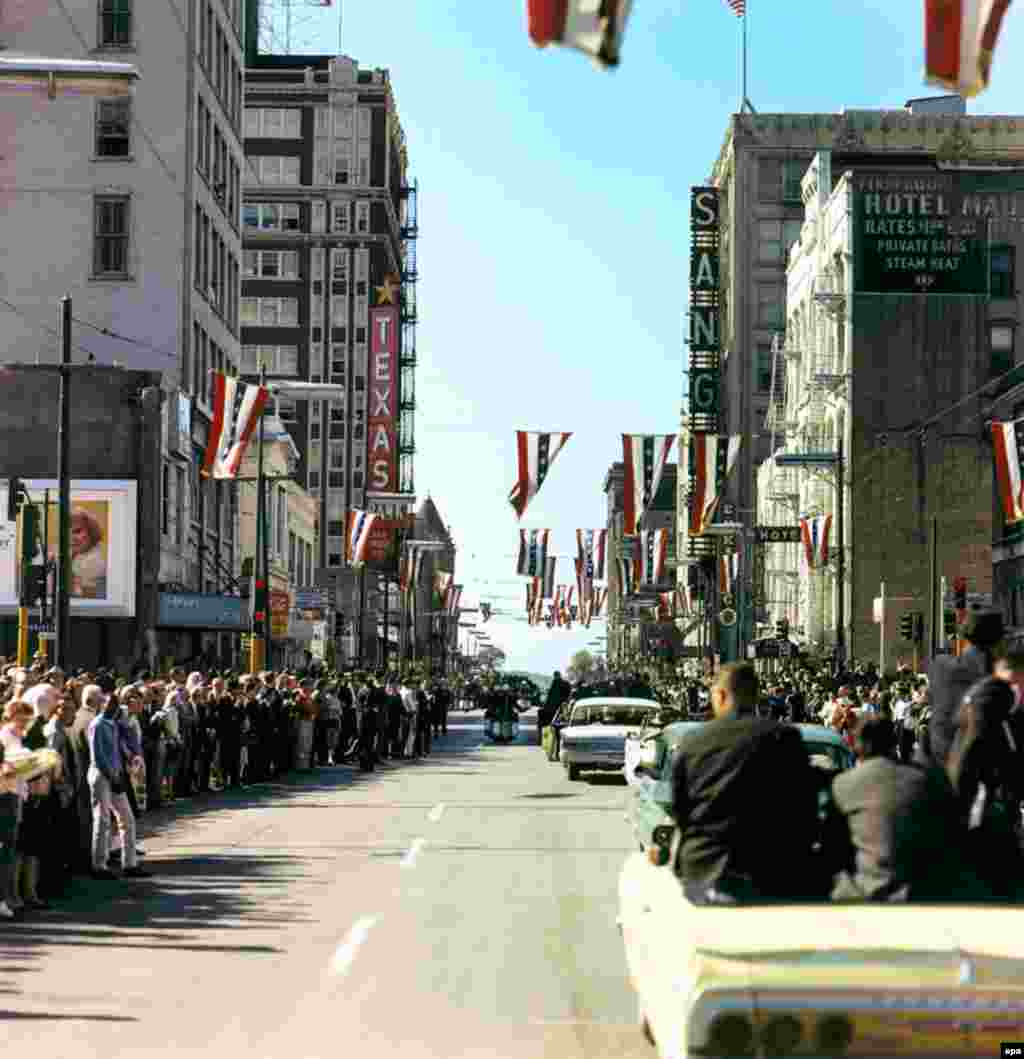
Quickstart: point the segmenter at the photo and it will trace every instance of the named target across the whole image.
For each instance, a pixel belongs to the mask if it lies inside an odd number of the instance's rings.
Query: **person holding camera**
[[[89,766],[87,777],[91,797],[93,828],[92,837],[92,874],[94,878],[108,880],[118,877],[107,868],[111,839],[111,812],[116,816],[122,836],[122,853],[123,877],[144,878],[150,874],[138,866],[134,815],[126,793],[128,762],[125,757],[130,751],[125,742],[118,720],[121,704],[111,687],[99,686],[107,697],[102,710],[90,724],[88,730]]]

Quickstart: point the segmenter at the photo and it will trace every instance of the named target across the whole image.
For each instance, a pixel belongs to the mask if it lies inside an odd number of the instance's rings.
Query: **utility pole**
[[[836,523],[838,550],[837,562],[836,645],[837,674],[841,672],[846,660],[845,613],[845,465],[843,438],[839,436],[838,443],[836,474],[837,500],[836,505]]]
[[[70,539],[70,470],[69,461],[70,439],[70,401],[72,301],[69,294],[61,298],[61,327],[62,353],[60,375],[58,419],[58,453],[57,466],[58,488],[58,546],[56,591],[54,664],[67,672],[69,661],[69,607],[71,584]]]
[[[933,515],[931,529],[929,575],[929,659],[933,659],[937,652],[939,626],[942,620],[940,608],[941,604],[937,597],[937,580],[938,576],[937,555],[937,543],[938,519]],[[938,623],[935,617],[939,614]]]

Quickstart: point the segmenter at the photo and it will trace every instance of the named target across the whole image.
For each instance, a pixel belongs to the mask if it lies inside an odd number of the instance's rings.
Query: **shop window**
[[[990,294],[992,298],[1005,299],[1012,299],[1016,297],[1014,268],[1015,262],[1014,246],[1001,245],[992,247],[990,255]]]

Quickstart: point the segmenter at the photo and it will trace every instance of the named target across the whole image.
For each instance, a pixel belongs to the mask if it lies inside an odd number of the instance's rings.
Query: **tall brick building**
[[[241,372],[252,377],[264,366],[268,378],[291,378],[344,386],[344,401],[306,404],[278,400],[276,411],[293,436],[300,454],[299,479],[320,502],[320,567],[338,567],[344,564],[344,524],[350,508],[364,508],[395,519],[412,512],[414,501],[413,459],[414,449],[416,285],[416,189],[409,180],[405,142],[387,70],[363,68],[346,56],[250,56],[245,92],[245,144],[247,160],[243,213],[243,285],[241,305]]]

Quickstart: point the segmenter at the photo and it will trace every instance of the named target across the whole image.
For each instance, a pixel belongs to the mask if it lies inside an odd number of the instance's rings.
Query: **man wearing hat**
[[[931,718],[928,731],[931,759],[939,766],[945,768],[957,734],[961,707],[965,694],[972,684],[992,673],[994,660],[1005,634],[1002,614],[993,610],[978,610],[970,613],[961,633],[970,645],[959,658],[940,656],[934,660],[929,671],[929,683],[931,706]]]

